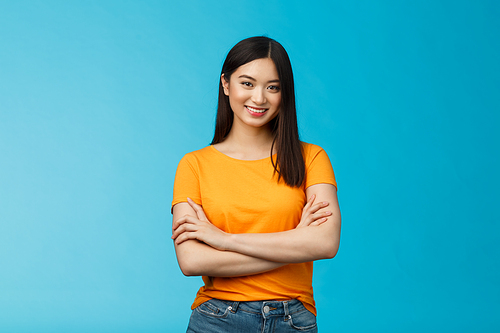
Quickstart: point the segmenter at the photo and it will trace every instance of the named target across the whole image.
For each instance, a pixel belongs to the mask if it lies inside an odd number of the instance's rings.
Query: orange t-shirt
[[[286,185],[282,180],[278,183],[270,157],[264,159],[251,161],[234,159],[218,151],[212,146],[186,154],[179,163],[175,178],[172,207],[179,202],[186,202],[188,197],[202,206],[209,221],[222,230],[229,233],[263,233],[278,232],[294,229],[299,223],[306,200],[305,189],[314,184],[324,183],[336,185],[335,177],[329,158],[323,149],[315,145],[302,143],[306,172],[305,181],[301,187],[293,188]],[[309,311],[316,314],[312,285],[313,261],[295,264],[289,264],[267,272],[252,275],[235,277],[213,277],[203,276],[204,286],[199,289],[192,309],[212,298],[235,301],[283,300],[299,299]],[[269,243],[269,251],[273,251],[273,245]]]

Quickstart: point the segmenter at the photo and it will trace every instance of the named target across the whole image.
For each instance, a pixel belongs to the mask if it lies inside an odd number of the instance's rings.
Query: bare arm
[[[304,228],[298,228],[288,231],[273,233],[245,234],[230,234],[228,237],[229,241],[226,244],[226,250],[236,252],[271,261],[290,263],[298,263],[316,260],[333,258],[336,254],[339,248],[341,220],[340,213],[335,186],[328,184],[317,184],[307,188],[306,193],[308,197],[314,194],[318,201],[325,201],[329,203],[328,207],[323,208],[318,212],[331,212],[324,223]],[[270,243],[274,251],[268,251]]]
[[[178,246],[196,239],[204,242],[213,248],[231,253],[238,253],[252,257],[278,263],[301,263],[320,259],[333,258],[337,253],[340,237],[340,213],[335,186],[328,184],[319,184],[308,187],[306,191],[307,197],[316,197],[316,203],[312,212],[305,208],[304,212],[308,212],[296,229],[277,233],[237,234],[231,234],[225,233],[214,226],[207,220],[188,217],[175,220],[173,237]],[[204,214],[201,207],[191,202],[191,206],[195,209],[198,215]],[[272,243],[273,251],[267,250]],[[309,201],[307,206],[313,204]],[[322,204],[323,201],[330,204]]]
[[[265,272],[286,265],[283,263],[274,262],[234,252],[218,250],[208,245],[193,239],[194,240],[188,240],[180,244],[174,243],[178,262],[183,274],[189,276],[196,276],[203,275],[208,276],[229,277],[249,275]],[[173,208],[173,222],[184,216],[198,216],[191,206],[187,203],[178,203]]]

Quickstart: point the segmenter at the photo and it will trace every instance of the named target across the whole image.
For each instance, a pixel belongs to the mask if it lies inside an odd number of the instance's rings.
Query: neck
[[[272,144],[273,138],[271,131],[268,127],[257,127],[259,128],[245,126],[241,126],[236,122],[234,122],[230,132],[223,143],[217,145],[226,154],[236,158],[245,159],[261,159],[270,156],[270,152]]]

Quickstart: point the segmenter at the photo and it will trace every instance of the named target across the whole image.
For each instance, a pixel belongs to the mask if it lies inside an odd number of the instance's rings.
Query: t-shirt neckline
[[[234,158],[223,153],[218,150],[212,145],[209,146],[213,149],[212,150],[214,151],[218,154],[228,159],[239,162],[261,162],[270,159],[270,156],[269,156],[265,158],[253,160],[246,160]],[[276,156],[276,154],[273,154],[273,156]]]

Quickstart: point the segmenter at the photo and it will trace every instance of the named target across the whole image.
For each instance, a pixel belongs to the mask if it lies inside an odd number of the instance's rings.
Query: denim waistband
[[[261,314],[265,317],[278,316],[284,316],[286,317],[297,312],[303,311],[304,308],[301,302],[295,299],[291,300],[283,301],[275,301],[271,300],[267,301],[247,301],[243,302],[220,300],[216,299],[212,299],[212,301],[218,301],[224,303],[228,306],[228,310],[234,313],[238,311],[243,311],[256,314]]]

